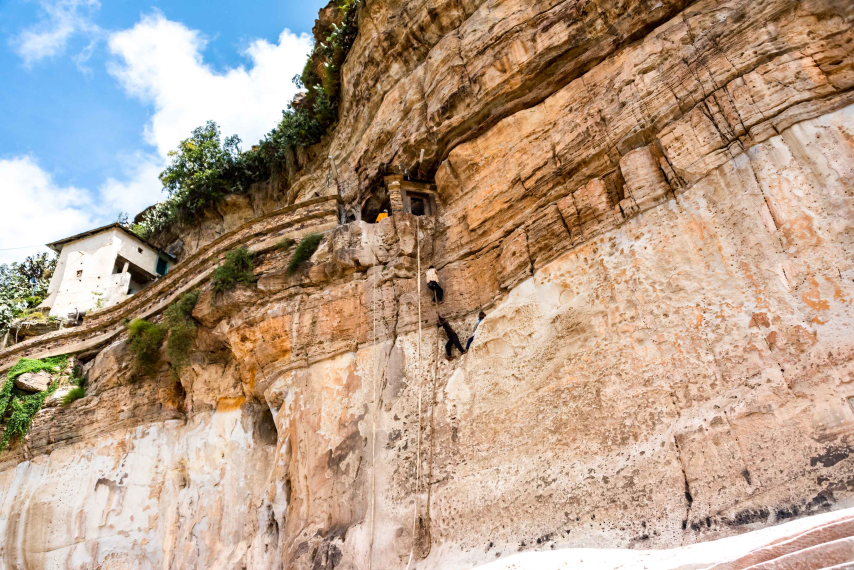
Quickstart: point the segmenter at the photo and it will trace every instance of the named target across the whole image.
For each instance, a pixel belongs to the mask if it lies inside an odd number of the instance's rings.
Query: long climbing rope
[[[377,415],[379,411],[379,404],[377,390],[377,383],[381,365],[372,370],[372,399],[373,403],[372,424],[371,461],[370,521],[369,529],[370,535],[368,569],[372,570],[375,533],[376,507],[376,448],[377,426]],[[377,283],[377,271],[373,278],[374,283],[371,289],[371,311],[373,319],[372,349],[377,351],[377,324],[376,297],[379,290]],[[378,362],[378,358],[374,358],[374,362]]]
[[[418,319],[417,336],[417,370],[416,374],[417,382],[417,408],[418,430],[416,452],[414,503],[411,535],[412,539],[409,558],[406,569],[409,570],[413,560],[416,543],[418,515],[420,508],[421,450],[422,440],[421,436],[422,410],[422,389],[421,385],[422,367],[422,354],[421,350],[422,340],[421,265],[420,221],[416,216],[416,264],[417,282],[416,286],[417,294]]]
[[[420,493],[421,465],[421,456],[422,430],[421,426],[422,414],[422,324],[421,283],[421,260],[420,229],[419,218],[416,216],[416,240],[417,262],[417,299],[418,313],[417,358],[418,363],[417,370],[417,385],[418,405],[417,409],[418,425],[418,440],[416,460],[416,493]],[[418,500],[416,494],[416,506]]]
[[[429,432],[430,443],[429,452],[427,482],[426,516],[428,523],[431,519],[431,504],[433,473],[434,451],[434,416],[436,400],[436,390],[438,371],[438,366],[441,348],[441,339],[437,334],[437,341],[434,345],[433,360],[433,367],[431,383],[430,415]]]

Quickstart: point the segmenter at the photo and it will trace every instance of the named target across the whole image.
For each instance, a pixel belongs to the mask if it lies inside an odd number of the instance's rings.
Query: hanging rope
[[[373,403],[372,424],[371,461],[371,466],[370,519],[369,529],[370,535],[368,569],[372,570],[374,542],[375,537],[376,503],[376,453],[377,415],[379,411],[379,405],[377,389],[378,376],[380,375],[380,365],[371,371],[372,377],[372,399]],[[375,272],[371,289],[371,311],[373,319],[372,350],[378,350],[377,343],[377,324],[376,297],[379,290],[377,283],[377,272]],[[378,358],[374,358],[374,362],[378,362]]]
[[[417,371],[418,405],[418,436],[416,472],[416,493],[420,493],[421,465],[421,434],[422,404],[422,378],[423,374],[422,361],[422,328],[421,275],[420,226],[418,217],[416,217],[416,239],[417,261],[417,295],[418,317],[417,352],[417,358],[418,362]]]
[[[412,540],[409,558],[406,568],[409,570],[413,560],[416,543],[418,515],[420,508],[421,455],[422,393],[421,385],[422,367],[422,354],[421,350],[422,340],[421,265],[420,224],[419,218],[416,216],[416,226],[417,294],[418,319],[417,338],[417,407],[418,431],[416,453],[414,504],[411,535]]]
[[[427,485],[426,516],[427,520],[430,521],[430,516],[432,489],[433,473],[434,443],[434,415],[436,400],[436,390],[438,371],[438,364],[442,347],[441,337],[437,335],[437,341],[434,345],[433,362],[433,367],[431,383],[430,417],[429,430],[430,443],[428,464]]]

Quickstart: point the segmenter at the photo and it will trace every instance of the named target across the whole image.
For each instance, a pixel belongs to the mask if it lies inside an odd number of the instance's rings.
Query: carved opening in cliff
[[[384,188],[380,188],[369,195],[362,203],[360,210],[361,219],[372,224],[378,222],[378,216],[384,212],[391,213],[391,204],[389,196]]]
[[[273,446],[277,444],[278,438],[278,431],[272,411],[266,406],[261,405],[257,409],[253,409],[255,421],[255,427],[256,439],[265,445]]]
[[[437,212],[436,187],[432,182],[413,180],[400,175],[390,175],[385,177],[385,184],[391,204],[392,213],[407,213],[419,216],[434,216]]]
[[[404,198],[404,210],[416,216],[431,216],[435,214],[435,201],[432,195],[424,192],[406,191]]]

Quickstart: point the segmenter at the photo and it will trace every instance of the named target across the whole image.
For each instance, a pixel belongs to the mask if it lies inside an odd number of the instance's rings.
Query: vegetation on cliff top
[[[341,97],[341,68],[358,34],[358,8],[364,0],[332,0],[333,10],[326,13],[331,18],[319,20],[315,28],[315,44],[302,74],[293,80],[304,90],[284,111],[280,123],[253,149],[243,152],[239,149],[240,140],[235,134],[222,140],[219,126],[212,121],[194,130],[190,137],[182,141],[170,155],[172,162],[159,176],[168,195],[167,199],[145,211],[132,229],[139,235],[148,239],[177,222],[192,220],[205,210],[215,205],[228,193],[245,193],[253,183],[262,181],[283,168],[295,148],[306,148],[318,143],[337,124]]]

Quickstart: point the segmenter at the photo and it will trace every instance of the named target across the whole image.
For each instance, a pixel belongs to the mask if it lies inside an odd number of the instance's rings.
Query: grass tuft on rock
[[[240,247],[227,253],[224,264],[216,269],[213,278],[213,290],[217,293],[221,293],[233,289],[239,284],[251,285],[255,283],[256,279],[254,275],[255,260],[254,254],[244,247]]]
[[[158,324],[142,319],[134,319],[128,325],[128,331],[130,342],[130,348],[135,356],[135,367],[137,372],[142,375],[148,375],[154,372],[161,357],[161,347],[166,335],[166,328]]]
[[[291,275],[295,274],[299,268],[304,262],[308,261],[317,250],[323,238],[323,234],[311,234],[304,237],[300,242],[293,254],[287,268],[287,273]]]
[[[68,406],[75,401],[82,398],[86,396],[86,391],[85,386],[78,386],[74,388],[63,397],[62,404],[64,406]]]
[[[165,322],[168,330],[167,353],[172,368],[177,371],[184,367],[189,361],[189,354],[196,337],[197,329],[196,321],[192,317],[192,312],[198,302],[200,295],[199,291],[191,291],[183,295],[165,311]]]
[[[279,250],[284,251],[289,249],[297,242],[293,238],[287,237],[277,243],[275,247]]]
[[[72,380],[76,386],[62,398],[62,406],[68,406],[73,402],[86,396],[86,378],[78,373],[80,371],[76,371]]]

